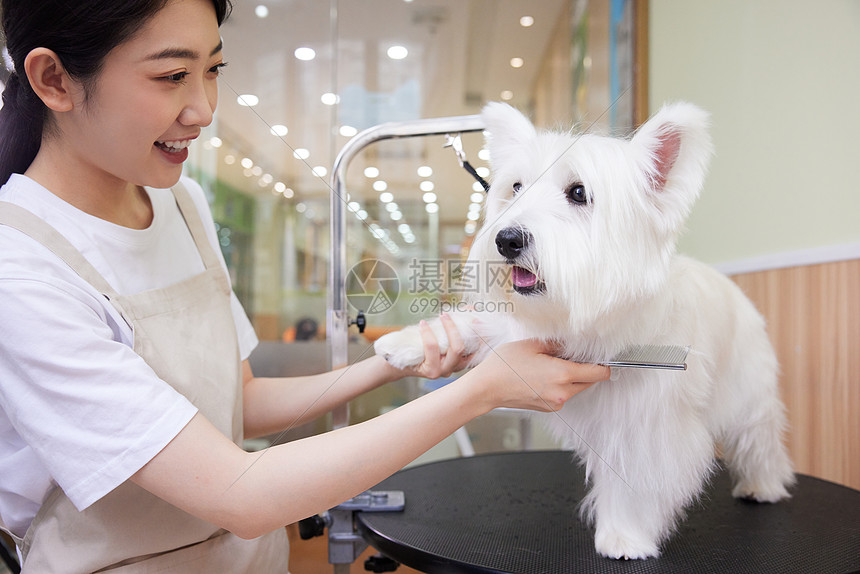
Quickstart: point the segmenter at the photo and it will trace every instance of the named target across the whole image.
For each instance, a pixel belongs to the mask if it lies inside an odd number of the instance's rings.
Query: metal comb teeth
[[[691,346],[665,345],[634,345],[620,353],[610,361],[602,364],[612,367],[647,368],[655,369],[686,370],[687,366],[685,361]]]

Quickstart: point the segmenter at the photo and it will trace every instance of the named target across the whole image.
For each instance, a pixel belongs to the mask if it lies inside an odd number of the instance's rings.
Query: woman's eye
[[[584,185],[578,183],[570,186],[566,191],[566,195],[569,202],[579,204],[583,204],[587,203],[587,198],[585,189]]]
[[[220,63],[216,65],[209,69],[209,73],[219,75],[223,72],[223,68],[227,66],[226,62],[223,63]]]
[[[515,194],[522,190],[522,184],[519,182],[515,182],[512,187],[514,195]]]
[[[178,72],[164,77],[165,80],[176,83],[180,83],[184,81],[188,74],[187,72]]]

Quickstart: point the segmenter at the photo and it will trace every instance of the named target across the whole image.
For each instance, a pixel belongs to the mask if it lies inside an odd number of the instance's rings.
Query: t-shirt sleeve
[[[164,448],[184,427],[198,410],[189,401],[155,374],[142,358],[126,345],[117,340],[118,327],[96,294],[76,284],[72,276],[65,281],[61,274],[47,282],[44,275],[4,277],[0,283],[0,403],[20,436],[35,452],[58,484],[78,509],[84,509],[125,481]]]
[[[225,260],[218,240],[212,213],[203,191],[199,184],[192,179],[183,177],[182,182],[191,196],[200,214],[208,239],[215,250],[221,264],[229,276]],[[258,337],[246,312],[234,291],[231,290],[231,308],[236,326],[239,345],[240,357],[243,360],[247,359],[259,343]]]

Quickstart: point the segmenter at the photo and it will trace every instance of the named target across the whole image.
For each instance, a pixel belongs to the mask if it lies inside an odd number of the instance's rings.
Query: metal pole
[[[347,170],[350,163],[359,152],[372,143],[389,139],[482,131],[485,125],[480,115],[470,115],[387,123],[369,128],[353,137],[341,150],[337,157],[332,171],[330,207],[330,232],[331,254],[328,278],[327,340],[329,348],[329,367],[333,369],[348,365],[348,335],[349,319],[345,287],[346,263],[346,219],[347,205],[345,184]],[[349,425],[349,404],[333,410],[333,428],[341,428]]]

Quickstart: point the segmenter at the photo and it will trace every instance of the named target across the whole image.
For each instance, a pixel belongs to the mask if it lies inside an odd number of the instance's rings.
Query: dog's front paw
[[[418,365],[424,360],[424,352],[423,343],[420,332],[416,327],[412,326],[398,331],[386,334],[375,341],[374,346],[375,353],[384,357],[388,363],[397,368],[401,369]]]
[[[659,549],[656,542],[643,536],[638,536],[633,533],[620,531],[616,529],[599,527],[595,535],[595,548],[598,553],[605,557],[616,559],[642,559],[659,556]]]

